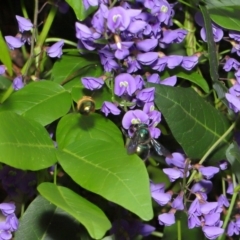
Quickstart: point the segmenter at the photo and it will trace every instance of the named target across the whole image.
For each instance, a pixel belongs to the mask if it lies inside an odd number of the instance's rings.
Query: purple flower
[[[234,187],[232,182],[228,181],[228,187],[226,192],[231,195],[232,195],[234,191]]]
[[[81,40],[87,40],[91,39],[93,34],[92,33],[91,29],[89,28],[85,25],[78,22],[75,23],[76,34],[76,38],[80,39]]]
[[[126,73],[121,73],[123,74],[119,74],[115,79],[114,89],[114,93],[118,96],[122,96],[122,95],[127,93],[130,96],[135,92],[137,88],[136,89],[136,84],[135,80],[130,74]]]
[[[145,84],[143,79],[141,75],[136,75],[135,78],[136,84],[136,88],[140,90],[142,89]]]
[[[167,67],[170,69],[172,69],[178,66],[182,63],[183,57],[184,56],[174,55],[170,55],[172,56],[168,56],[167,59]]]
[[[101,4],[98,11],[93,15],[91,23],[94,28],[100,33],[103,33],[104,31],[104,26],[105,20],[107,17],[108,13],[108,9],[106,5],[102,4]]]
[[[106,115],[104,116],[108,116],[109,113],[112,113],[114,115],[119,115],[121,111],[116,107],[116,105],[110,102],[104,101],[103,105],[102,106],[101,111]]]
[[[159,74],[155,73],[153,74],[151,74],[151,75],[147,77],[147,81],[153,83],[159,84],[160,82],[160,78]]]
[[[53,58],[56,57],[60,58],[62,54],[62,48],[64,44],[64,42],[65,41],[61,40],[57,42],[47,49],[46,51],[48,55],[48,56]]]
[[[238,83],[240,83],[240,69],[238,69],[234,74],[236,78]]]
[[[111,45],[111,47],[113,50],[117,50],[115,52],[115,57],[120,60],[124,59],[125,58],[129,55],[129,49],[133,44],[133,42],[118,42],[115,44]]]
[[[9,215],[6,217],[6,224],[7,224],[9,229],[8,230],[12,231],[16,231],[18,229],[18,225],[19,223],[17,218],[15,214],[14,213]]]
[[[148,114],[152,111],[155,110],[154,102],[148,102],[144,104],[143,111]]]
[[[147,23],[144,21],[138,20],[134,20],[136,21],[132,21],[129,26],[127,30],[131,33],[134,34],[136,34],[141,31],[146,27]]]
[[[18,21],[19,30],[20,32],[29,31],[32,29],[33,25],[31,21],[30,20],[20,16],[16,15],[17,23]]]
[[[189,214],[188,217],[188,228],[191,229],[196,228],[194,227],[199,227],[201,226],[201,222],[196,214]]]
[[[0,210],[1,210],[3,215],[6,216],[10,215],[10,214],[14,213],[14,212],[16,208],[14,203],[1,203],[0,206]]]
[[[6,69],[7,68],[3,65],[0,65],[0,75],[3,75],[5,73]]]
[[[151,193],[156,192],[164,192],[165,190],[165,184],[163,183],[158,183],[156,184],[152,182],[150,182],[150,187]]]
[[[207,179],[211,179],[215,174],[219,172],[219,168],[217,167],[210,166],[206,167],[201,167],[199,168],[199,172]]]
[[[180,170],[171,168],[165,168],[163,169],[162,169],[165,174],[167,175],[171,183],[172,182],[173,182],[177,179],[181,177],[182,177],[182,172]]]
[[[89,77],[84,77],[81,79],[83,86],[84,84],[84,87],[90,90],[100,89],[103,86],[104,82],[101,78]]]
[[[164,56],[166,57],[157,58],[159,59],[155,62],[154,62],[152,66],[153,70],[156,70],[161,72],[164,71],[166,66],[167,66],[168,58],[169,57]]]
[[[224,229],[223,229],[219,227],[207,226],[203,226],[205,227],[202,227],[203,232],[206,238],[209,239],[216,239],[216,238],[224,233]]]
[[[153,102],[154,100],[154,98],[155,88],[153,87],[149,88],[146,88],[138,92],[137,96],[136,96],[138,100],[140,100],[145,103],[148,102]]]
[[[170,203],[172,195],[169,193],[160,192],[154,191],[155,192],[151,192],[151,195],[154,200],[161,206],[163,206],[167,204],[168,204],[169,201]]]
[[[133,57],[129,56],[126,60],[127,65],[128,69],[127,70],[128,73],[132,73],[138,71],[140,68],[141,70],[141,67],[139,63],[138,62],[135,57]]]
[[[219,42],[223,37],[224,33],[222,29],[214,24],[212,24],[212,30],[213,34],[214,42]],[[203,40],[203,41],[207,42],[206,30],[205,27],[203,27],[200,32],[201,37]]]
[[[211,213],[213,214],[208,214],[204,215],[204,220],[205,226],[218,226],[220,222],[220,213]]]
[[[184,210],[183,197],[183,193],[180,193],[174,200],[171,205],[172,207],[173,208],[177,210]]]
[[[108,72],[112,72],[110,71],[115,70],[119,68],[119,66],[117,62],[112,58],[114,58],[114,54],[109,50],[111,49],[105,48],[101,50],[99,50],[100,59],[101,63],[103,66],[105,71]]]
[[[157,45],[158,44],[158,40],[156,39],[147,39],[139,41],[136,43],[136,47],[140,50],[145,52],[149,52],[154,49]]]
[[[228,167],[228,162],[225,160],[221,160],[219,163],[219,168],[223,171],[227,169]]]
[[[126,112],[122,120],[122,124],[125,129],[129,129],[131,125],[142,123],[148,124],[149,120],[149,118],[147,114],[141,110],[131,110],[127,112]]]
[[[12,86],[13,86],[14,90],[17,90],[15,91],[19,90],[24,87],[23,79],[22,76],[17,76],[19,77],[14,78]]]
[[[138,62],[139,62],[144,65],[150,65],[154,63],[158,58],[158,53],[156,52],[150,52],[146,53],[142,53],[137,55],[137,58]]]
[[[202,214],[210,214],[215,212],[215,211],[218,207],[218,202],[206,202],[202,204],[201,203],[200,210]]]
[[[183,61],[182,59],[181,67],[182,67],[187,70],[189,71],[193,69],[196,65],[198,62],[198,56],[194,55],[192,56],[183,56]]]
[[[160,84],[170,86],[175,86],[175,85],[177,81],[177,77],[176,76],[172,76],[170,77],[163,79],[165,80],[160,81]]]
[[[240,32],[236,31],[234,31],[230,30],[229,33],[229,37],[234,39],[236,41],[240,42]]]
[[[175,153],[172,153],[172,158],[168,157],[165,158],[166,163],[170,166],[172,167],[176,167],[184,169],[185,167],[185,156],[182,154],[177,152],[173,152]]]
[[[173,30],[167,30],[163,32],[163,37],[160,41],[160,42],[165,44],[176,43],[181,43],[184,39],[186,36],[188,32],[186,30],[182,29],[177,29]]]
[[[154,110],[148,113],[148,114],[150,121],[149,126],[152,127],[156,127],[161,120],[161,113],[158,111]]]
[[[107,22],[107,27],[114,33],[119,30],[119,31],[123,31],[127,29],[130,23],[131,18],[130,17],[127,10],[119,6],[117,7],[113,7],[113,8],[109,10]]]
[[[207,194],[210,192],[211,192],[213,186],[212,182],[208,180],[203,179],[193,185],[191,189],[192,192],[195,193],[199,192],[203,192]]]
[[[152,138],[158,138],[160,136],[161,132],[159,128],[151,127],[149,127],[149,131]]]
[[[15,37],[11,36],[5,36],[5,39],[9,48],[12,50],[15,48],[19,48],[23,46],[24,45],[24,41],[23,43],[20,38]]]
[[[236,59],[232,58],[227,58],[227,59],[223,67],[224,70],[228,72],[229,71],[233,68],[236,70],[238,70],[240,66],[240,64]]]
[[[240,111],[240,101],[239,97],[233,95],[228,93],[226,93],[225,96],[228,101],[230,104],[230,108],[234,110],[234,112],[236,112]]]
[[[231,237],[231,236],[235,235],[233,234],[239,235],[239,231],[240,231],[238,227],[234,221],[230,221],[230,222],[227,229],[227,235]]]
[[[162,213],[164,214],[160,214],[158,217],[159,223],[160,225],[169,226],[173,225],[175,222],[175,215],[172,213]]]
[[[188,210],[188,214],[191,215],[193,214],[197,216],[201,216],[202,214],[200,210],[200,206],[199,199],[196,197],[195,199],[191,204]]]

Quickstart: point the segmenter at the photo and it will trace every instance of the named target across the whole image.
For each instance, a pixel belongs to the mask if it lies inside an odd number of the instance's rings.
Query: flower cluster
[[[169,178],[171,182],[172,182],[179,178],[186,178],[191,170],[197,170],[201,176],[200,180],[192,185],[191,189],[184,192],[182,190],[176,194],[172,190],[165,192],[165,184],[161,183],[155,184],[150,182],[151,195],[154,201],[161,206],[170,206],[170,211],[163,213],[158,216],[159,224],[162,225],[169,226],[175,223],[175,215],[176,211],[186,211],[188,219],[188,225],[189,229],[197,227],[201,227],[203,232],[207,239],[214,239],[223,234],[224,230],[222,227],[223,223],[221,219],[221,214],[229,204],[228,200],[225,195],[220,195],[216,202],[208,201],[208,194],[212,191],[213,185],[210,179],[221,170],[225,170],[227,166],[225,161],[220,163],[216,168],[211,166],[207,167],[198,164],[194,165],[190,165],[182,153],[173,153],[172,158],[166,157],[165,161],[170,168],[163,169],[163,171]],[[186,199],[191,200],[191,205],[187,204]],[[234,224],[232,221],[230,228]]]
[[[18,228],[18,220],[14,212],[15,212],[15,205],[12,203],[1,203],[0,206],[1,213],[0,230],[0,240],[12,239],[12,232],[15,232]]]
[[[146,0],[141,2],[139,1],[133,4],[125,2],[117,6],[109,6],[108,1],[86,1],[84,3],[86,9],[91,6],[99,6],[98,10],[90,20],[85,23],[76,22],[76,36],[78,40],[78,48],[91,51],[96,50],[99,54],[101,63],[105,71],[105,75],[98,78],[89,76],[82,78],[82,83],[87,89],[94,90],[102,88],[105,84],[109,87],[113,86],[115,96],[120,97],[122,101],[104,102],[101,110],[107,117],[110,113],[116,115],[120,114],[122,109],[126,112],[122,122],[123,127],[128,130],[132,124],[144,123],[148,125],[152,137],[157,139],[160,135],[160,131],[156,126],[161,120],[161,113],[154,109],[154,87],[145,87],[147,82],[172,86],[176,84],[177,80],[176,76],[161,80],[158,72],[163,72],[166,68],[171,69],[180,66],[187,70],[191,70],[198,62],[198,56],[194,55],[193,56],[167,55],[163,52],[158,50],[167,48],[171,43],[181,43],[187,34],[186,29],[179,29],[171,30],[172,18],[174,14],[173,5],[169,4],[166,0],[152,1]],[[150,74],[146,69],[153,69],[157,73]]]

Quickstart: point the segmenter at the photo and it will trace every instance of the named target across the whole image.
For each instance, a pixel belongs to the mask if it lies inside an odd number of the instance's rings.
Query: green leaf
[[[204,239],[203,233],[201,229],[202,228],[198,228],[190,229],[188,227],[187,221],[188,222],[187,216],[185,212],[181,212],[177,211],[176,215],[175,213],[176,222],[175,224],[170,226],[166,226],[164,229],[164,234],[162,239],[160,240],[170,240],[189,239]],[[181,236],[181,237],[179,236],[180,234]]]
[[[225,93],[227,92],[227,88],[222,85],[218,80],[219,79],[218,68],[219,64],[217,56],[216,45],[214,41],[212,30],[212,23],[209,14],[209,12],[206,7],[200,5],[200,8],[203,15],[205,28],[206,30],[206,34],[208,41],[207,40],[208,47],[210,71],[210,75],[213,83],[213,87],[217,93],[219,99],[225,98]],[[226,105],[228,105],[225,99],[222,101],[225,102]]]
[[[71,95],[61,86],[56,83],[42,80],[42,81],[35,82],[31,83],[25,87],[12,94],[0,107],[0,112],[5,111],[14,111],[20,115],[25,116],[34,120],[38,122],[44,126],[52,122],[66,114],[69,110],[71,106]]]
[[[232,30],[239,31],[240,27],[240,22],[239,15],[240,7],[239,5],[237,6],[227,7],[215,8],[209,9],[209,13],[212,20],[217,24],[223,28]]]
[[[75,240],[79,240],[79,232],[81,229],[78,222],[70,215],[64,211],[48,201],[46,199],[39,195],[31,202],[27,209],[24,213],[20,220],[20,224],[18,229],[15,234],[14,239],[17,240],[29,239],[34,240],[47,240],[51,239],[64,240],[68,239]],[[31,226],[28,224],[31,223]]]
[[[97,7],[90,7],[86,10],[84,7],[83,1],[70,0],[66,0],[66,1],[73,9],[75,13],[78,20],[81,21],[85,20],[90,14],[97,10]]]
[[[25,170],[38,170],[46,168],[53,165],[56,161],[56,150],[52,141],[48,133],[45,128],[38,123],[32,120],[26,119],[24,117],[20,116],[13,112],[2,112],[0,115],[0,151],[1,153],[0,158],[0,162],[2,162],[13,167]]]
[[[236,176],[239,182],[240,180],[240,151],[239,147],[236,142],[233,142],[229,147],[226,152],[226,157],[228,161],[229,161],[231,165],[231,169],[232,171]]]
[[[203,99],[196,94],[193,90],[179,87],[177,88],[161,85],[147,84],[155,87],[156,92],[155,103],[162,113],[168,124],[175,138],[182,147],[189,158],[198,159],[202,157],[207,151],[224,133],[229,128],[229,123],[223,115]],[[225,157],[225,150],[230,144],[228,140],[224,139],[224,140],[211,155],[209,159],[215,160],[224,159]]]
[[[9,87],[12,83],[9,79],[4,77],[5,76],[0,75],[0,88],[1,90],[5,90],[9,88]]]
[[[84,88],[84,86],[76,86],[72,88],[72,99],[77,103],[82,97],[87,96],[91,96],[95,102],[95,106],[96,110],[102,109],[101,108],[104,101],[111,101],[112,94],[111,93],[109,89],[105,86],[100,89],[92,91]]]
[[[175,75],[180,78],[185,79],[192,82],[200,87],[201,87],[204,92],[209,93],[209,87],[207,82],[201,75],[196,72],[188,71],[186,71],[181,68],[181,69],[168,70],[171,76]]]
[[[117,144],[114,142],[107,142],[94,139],[86,138],[79,141],[75,142],[65,147],[58,155],[59,162],[66,173],[78,184],[84,188],[100,195],[110,201],[120,205],[130,211],[134,213],[144,220],[150,220],[153,216],[151,199],[149,185],[149,179],[144,162],[135,155],[127,156],[126,149],[121,145]]]
[[[120,131],[114,123],[108,119],[98,114],[90,114],[89,116],[85,116],[78,113],[72,113],[63,117],[59,122],[57,127],[56,136],[57,142],[59,148],[63,148],[72,143],[76,141],[92,138],[90,139],[98,139],[102,141],[110,142],[114,142],[116,144],[123,145],[122,135]]]
[[[0,30],[0,60],[7,68],[7,70],[10,76],[14,75],[13,74],[12,67],[12,63],[9,50],[7,45],[2,35],[2,33]]]
[[[208,9],[221,7],[234,6],[232,7],[240,6],[239,0],[206,0],[204,1],[206,5],[206,6]]]
[[[98,239],[104,236],[106,232],[111,226],[111,224],[106,216],[102,210],[95,205],[80,196],[71,190],[65,187],[57,186],[52,183],[45,183],[40,184],[37,188],[41,195],[52,203],[58,207],[62,209],[72,216],[85,226],[92,238]]]
[[[90,65],[94,65],[98,63],[99,62],[98,60],[94,58],[92,59],[88,59],[83,57],[72,55],[63,55],[59,60],[55,62],[55,63],[52,70],[52,77],[53,81],[58,83],[60,84],[70,78],[77,77],[75,76],[80,74],[82,74],[81,73],[80,69],[84,68]]]

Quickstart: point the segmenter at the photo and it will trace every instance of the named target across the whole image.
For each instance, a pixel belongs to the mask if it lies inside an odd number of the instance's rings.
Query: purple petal
[[[15,48],[19,48],[24,45],[24,41],[23,43],[20,38],[15,37],[11,36],[5,36],[5,39],[7,43],[9,48],[12,50]]]
[[[201,204],[200,209],[203,215],[204,214],[208,214],[212,213],[216,210],[218,206],[218,202],[208,202]]]
[[[137,56],[137,60],[144,65],[149,65],[154,63],[158,58],[158,53],[156,52],[147,52],[149,53],[145,53],[139,54]]]
[[[162,213],[164,214],[160,214],[158,217],[159,223],[160,225],[169,226],[173,225],[175,222],[175,215],[172,213]]]
[[[121,112],[114,104],[110,102],[104,101],[104,102],[101,109],[102,112],[105,113],[105,116],[108,116],[109,113],[112,113],[114,115],[119,115]]]
[[[158,42],[158,40],[156,39],[147,39],[140,41],[136,43],[136,47],[140,50],[146,52],[148,52],[152,50],[157,46]]]
[[[192,56],[184,56],[183,59],[181,66],[182,67],[187,70],[189,71],[193,69],[196,65],[198,62],[198,57],[194,55]]]
[[[168,177],[171,183],[172,182],[173,182],[177,179],[181,177],[181,172],[177,169],[169,168],[166,168],[162,169],[163,171]]]
[[[184,56],[172,55],[170,56],[168,56],[167,59],[167,67],[170,69],[172,69],[178,66],[182,63],[183,57]]]
[[[163,183],[158,183],[156,184],[152,182],[150,182],[150,191],[153,192],[164,192],[165,190],[165,184]]]
[[[3,75],[5,73],[6,69],[7,68],[3,65],[0,65],[0,75]]]
[[[168,57],[160,57],[162,58],[158,58],[158,59],[152,66],[153,69],[162,72],[160,71],[164,71],[166,66],[167,66]]]
[[[183,198],[183,194],[179,194],[174,200],[171,205],[172,207],[173,208],[177,210],[184,210]]]
[[[143,123],[144,123],[148,124],[149,118],[147,114],[141,110],[131,110],[126,113],[125,114],[122,120],[122,124],[125,129],[129,129],[130,126],[134,124]]]
[[[146,88],[138,92],[137,97],[136,95],[137,99],[138,99],[144,102],[144,103],[149,102],[153,102],[154,100],[154,98],[155,88],[153,87],[149,88]]]
[[[84,87],[90,90],[100,89],[103,86],[104,82],[101,78],[89,77],[84,77],[81,79],[83,86],[84,84]]]
[[[191,189],[191,190],[193,193],[200,192],[204,192],[208,194],[212,189],[213,185],[211,181],[202,179],[203,180],[201,180],[193,185]]]
[[[125,93],[127,92],[130,97],[134,92],[135,92],[137,88],[136,87],[136,83],[134,77],[127,73],[121,73],[123,74],[119,74],[115,79],[114,88],[114,92],[117,96],[121,96]]]
[[[171,86],[175,86],[175,85],[177,81],[177,77],[176,76],[173,76],[169,77],[159,82],[161,83],[159,84]]]
[[[153,83],[159,84],[160,82],[160,78],[159,74],[155,73],[147,77],[147,81]]]
[[[219,172],[219,168],[217,167],[210,166],[208,167],[200,167],[199,169],[199,173],[200,171],[202,175],[207,179],[211,179],[215,174]]]
[[[17,23],[18,21],[19,30],[20,32],[29,31],[32,29],[33,25],[31,21],[30,20],[20,16],[16,15]]]
[[[220,220],[220,213],[214,213],[210,214],[204,215],[205,221],[205,225],[210,226],[216,226]]]
[[[132,33],[135,34],[144,29],[145,28],[147,23],[145,21],[137,20],[131,23],[130,24],[127,30]]]
[[[130,23],[130,13],[126,10],[123,8],[119,6],[120,7],[113,7],[113,8],[109,10],[107,24],[107,26],[113,33],[117,31],[118,30],[123,31],[127,29]]]
[[[206,238],[211,239],[216,239],[216,238],[224,233],[224,229],[217,227],[209,226],[205,226],[203,227],[202,228],[203,232]]]
[[[49,57],[56,57],[60,58],[62,54],[62,48],[64,44],[64,42],[65,41],[61,40],[57,42],[47,49],[47,51],[46,51]]]
[[[14,213],[15,209],[16,209],[15,204],[11,203],[1,203],[0,206],[0,208],[3,214],[4,215],[6,216],[11,214]]]
[[[14,78],[13,82],[13,86],[14,90],[17,90],[15,91],[19,90],[24,87],[23,79],[22,76],[17,76],[19,77]]]
[[[229,103],[233,104],[233,106],[238,110],[236,111],[240,111],[240,102],[239,98],[236,97],[230,94],[226,93],[225,96]]]

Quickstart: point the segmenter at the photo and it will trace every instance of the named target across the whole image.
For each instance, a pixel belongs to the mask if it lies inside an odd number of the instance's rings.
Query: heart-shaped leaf
[[[52,166],[56,161],[56,150],[52,141],[48,133],[45,128],[38,123],[32,120],[26,119],[24,117],[20,116],[13,112],[2,112],[0,115],[0,151],[1,153],[0,158],[0,162],[2,162],[13,167],[25,170],[37,170],[46,168]]]
[[[182,147],[189,158],[200,159],[209,149],[224,133],[229,128],[229,123],[223,115],[203,99],[196,94],[193,90],[179,87],[177,88],[160,85],[149,84],[150,86],[154,86],[156,90],[155,102],[157,106],[163,114],[171,130],[173,135]],[[217,160],[225,158],[225,150],[230,144],[228,140],[224,139],[222,143],[221,143],[208,159]]]
[[[89,138],[85,138],[67,146],[61,151],[58,152],[58,158],[61,165],[65,172],[77,183],[88,190],[98,194],[112,202],[117,203],[145,220],[150,220],[153,216],[151,199],[149,185],[149,179],[144,162],[135,155],[128,156],[123,146],[115,143],[116,142],[107,142]]]
[[[78,113],[72,113],[63,117],[59,122],[57,127],[56,136],[57,141],[59,148],[63,148],[70,144],[83,139],[97,139],[108,142],[114,142],[119,145],[123,146],[122,135],[120,131],[114,123],[108,119],[98,114],[91,114],[88,116],[81,115]]]
[[[14,239],[15,240],[31,239],[32,240],[46,240],[51,239],[64,240],[68,239],[75,240],[79,240],[79,232],[82,230],[77,221],[69,214],[39,195],[31,202],[27,209],[24,213],[20,220],[19,227],[15,234]],[[31,223],[31,228],[29,224],[29,223]]]
[[[34,82],[12,94],[0,107],[0,112],[5,111],[14,111],[20,115],[25,116],[34,120],[38,122],[44,126],[52,122],[66,114],[69,110],[71,106],[71,97],[69,93],[63,87],[56,83],[48,81],[44,81]]]
[[[111,226],[111,224],[106,216],[102,210],[95,205],[80,196],[71,190],[65,187],[57,186],[52,183],[48,183],[44,182],[38,186],[38,190],[42,196],[58,207],[62,209],[72,216],[84,225],[88,231],[92,238],[98,239],[104,236],[106,232]]]

